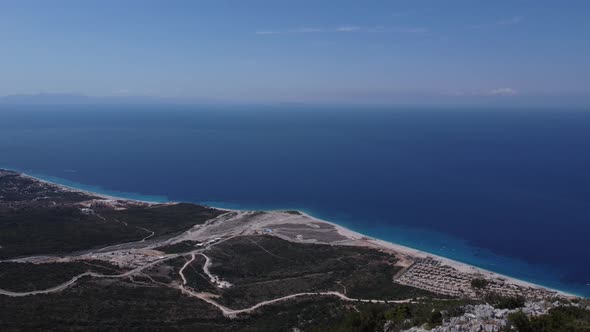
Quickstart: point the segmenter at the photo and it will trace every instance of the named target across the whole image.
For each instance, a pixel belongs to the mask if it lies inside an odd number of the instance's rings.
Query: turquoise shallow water
[[[579,294],[590,296],[590,264],[586,264],[590,251],[587,241],[590,234],[590,112],[583,111],[395,109],[387,110],[286,107],[226,110],[165,106],[99,106],[27,107],[0,109],[0,164],[52,181],[95,192],[141,200],[207,202],[214,206],[253,209],[301,209],[319,218],[338,223],[361,233],[426,251],[539,284]]]
[[[468,264],[491,271],[547,287],[559,290],[580,296],[588,296],[588,285],[581,285],[574,287],[570,284],[559,282],[562,275],[554,270],[546,267],[530,264],[520,260],[498,255],[488,250],[472,246],[464,240],[431,230],[382,225],[368,228],[360,226],[362,223],[344,218],[340,219],[332,219],[325,214],[307,210],[305,208],[246,206],[242,204],[218,202],[199,202],[202,204],[230,209],[287,210],[299,210],[320,219],[330,221],[365,235],[413,248]]]
[[[580,290],[573,289],[568,285],[560,283],[546,282],[559,279],[557,274],[551,275],[551,270],[536,266],[514,259],[498,256],[489,251],[473,247],[460,239],[454,238],[444,234],[423,229],[416,229],[404,227],[386,226],[375,228],[366,228],[358,227],[359,222],[330,220],[322,217],[317,213],[302,208],[290,207],[269,207],[246,205],[236,203],[218,202],[192,202],[219,208],[245,210],[297,210],[302,211],[317,218],[327,220],[363,234],[452,259],[530,282],[579,295],[584,296],[584,287]],[[170,201],[165,196],[143,195],[138,193],[122,192],[108,190],[96,185],[87,185],[48,175],[27,173],[29,175],[39,179],[77,189],[120,198],[161,203]],[[9,168],[0,166],[0,168]]]
[[[164,196],[152,195],[144,195],[136,193],[113,191],[106,189],[98,185],[87,185],[52,176],[48,175],[32,173],[28,172],[27,175],[46,181],[57,184],[84,191],[120,198],[130,199],[133,200],[160,203],[169,202],[168,198]],[[1,165],[0,168],[4,168]],[[9,169],[7,166],[5,169]]]

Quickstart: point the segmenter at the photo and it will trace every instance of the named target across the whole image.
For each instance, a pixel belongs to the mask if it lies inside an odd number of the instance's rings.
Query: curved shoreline
[[[313,216],[308,212],[297,209],[261,209],[265,211],[279,211],[294,210],[315,221],[329,224],[335,227],[339,233],[350,237],[361,238],[367,238],[367,242],[375,246],[391,250],[416,257],[432,257],[463,272],[480,273],[486,276],[505,279],[520,286],[547,289],[568,297],[586,297],[586,296],[532,282],[489,270],[470,263],[466,263],[434,253],[389,241],[380,239],[360,233],[337,223],[318,218]],[[26,177],[34,179],[38,181],[54,185],[66,190],[80,192],[100,197],[109,200],[122,200],[140,202],[148,204],[172,204],[177,202],[171,201],[160,202],[140,200],[132,197],[114,196],[111,194],[135,194],[124,192],[114,192],[104,193],[93,191],[72,186],[72,182],[64,179],[71,183],[63,184],[55,181],[61,180],[57,177],[49,176],[52,180],[45,179],[18,170],[5,167],[0,167],[2,169],[17,172]],[[219,210],[230,211],[243,211],[249,209],[234,209],[222,207],[217,207],[213,205],[207,205],[208,206]],[[206,205],[197,202],[189,202],[195,204]],[[101,189],[98,185],[97,188]]]
[[[504,279],[519,286],[537,288],[547,289],[568,297],[585,297],[580,295],[530,282],[486,269],[428,252],[392,242],[370,237],[332,222],[316,218],[306,213],[299,211],[305,216],[316,221],[329,224],[335,227],[339,233],[348,237],[367,238],[366,242],[373,244],[379,247],[388,249],[405,254],[410,256],[422,258],[431,257],[440,261],[444,264],[452,267],[462,272],[471,273],[479,273],[487,277]]]

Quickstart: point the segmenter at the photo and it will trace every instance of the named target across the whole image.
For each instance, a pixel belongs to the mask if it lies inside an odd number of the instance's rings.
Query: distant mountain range
[[[198,102],[195,100],[189,100],[166,98],[150,96],[112,96],[104,97],[88,96],[83,94],[65,93],[41,93],[39,94],[17,94],[0,97],[0,104],[142,104],[165,103],[193,103]]]
[[[92,96],[76,93],[40,93],[38,94],[19,94],[0,96],[0,105],[156,105],[160,104],[234,106],[238,105],[291,106],[311,105],[318,106],[324,105],[331,106],[365,106],[370,105],[394,107],[474,107],[493,108],[497,107],[506,108],[579,108],[588,109],[590,104],[590,97],[582,95],[562,96],[510,96],[506,97],[484,96],[418,96],[403,98],[393,98],[389,100],[376,98],[363,101],[346,100],[336,101],[282,101],[224,100],[174,97],[164,97],[141,95],[102,96]]]

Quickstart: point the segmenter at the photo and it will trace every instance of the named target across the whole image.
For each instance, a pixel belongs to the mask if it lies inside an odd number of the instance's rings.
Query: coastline
[[[79,192],[98,197],[108,200],[114,200],[131,201],[143,203],[152,205],[157,204],[172,204],[177,203],[172,201],[160,202],[154,201],[142,200],[134,198],[128,198],[120,196],[115,196],[97,192],[79,188],[55,182],[41,178],[40,177],[16,170],[5,168],[0,167],[0,171],[2,169],[11,171],[18,172],[24,177],[32,179],[44,183],[56,186],[66,191],[75,192]]]
[[[570,298],[584,297],[584,296],[530,282],[503,274],[495,272],[466,263],[425,251],[363,234],[336,223],[315,217],[308,213],[300,210],[295,210],[304,216],[316,222],[328,224],[334,227],[339,234],[352,240],[363,242],[365,246],[369,247],[382,249],[388,251],[417,258],[433,258],[442,262],[442,264],[450,266],[461,272],[481,274],[482,276],[495,279],[502,279],[519,286],[548,290]],[[0,167],[2,169],[17,172],[23,176],[29,178],[45,183],[56,186],[64,190],[75,192],[79,192],[109,200],[118,200],[153,205],[177,204],[178,202],[170,201],[162,202],[150,201],[111,195],[79,188],[45,179],[10,168]],[[245,212],[245,209],[233,209],[211,205],[206,205],[212,208],[224,211],[228,211]],[[283,212],[289,209],[277,209],[275,210],[264,210],[267,211]]]
[[[368,236],[332,222],[316,218],[306,213],[298,211],[303,215],[315,221],[332,225],[342,235],[353,239],[365,241],[368,246],[381,248],[413,257],[424,258],[431,257],[442,262],[442,264],[450,266],[464,273],[477,273],[489,278],[497,279],[499,278],[520,286],[534,288],[550,290],[567,297],[576,298],[581,296],[564,291],[537,284],[520,279],[495,272],[481,268],[445,257],[392,242]]]

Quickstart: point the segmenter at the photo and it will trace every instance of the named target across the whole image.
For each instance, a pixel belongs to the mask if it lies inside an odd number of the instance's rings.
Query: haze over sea
[[[317,217],[338,223],[357,231],[543,285],[590,297],[590,140],[590,112],[582,110],[409,108],[280,106],[152,106],[76,105],[60,106],[2,105],[0,109],[0,167],[12,168],[46,179],[84,189],[139,199],[187,201],[226,207],[250,209],[301,209]]]

